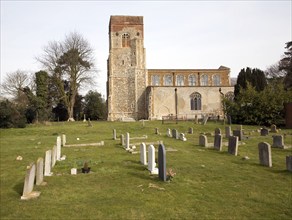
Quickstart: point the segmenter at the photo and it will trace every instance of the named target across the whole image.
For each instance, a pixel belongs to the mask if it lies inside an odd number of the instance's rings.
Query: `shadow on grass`
[[[23,189],[24,183],[22,182],[21,182],[17,183],[17,184],[13,186],[13,190],[19,194],[21,196],[23,193]]]

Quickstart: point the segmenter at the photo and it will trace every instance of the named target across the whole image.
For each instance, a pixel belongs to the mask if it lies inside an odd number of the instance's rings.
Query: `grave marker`
[[[47,152],[46,150],[45,159],[45,169],[44,176],[50,176],[52,175],[51,170],[52,161],[51,163],[52,157],[52,150],[48,150]]]
[[[193,128],[191,126],[188,130],[189,135],[190,134],[193,134]]]
[[[185,134],[183,133],[182,133],[180,135],[180,140],[184,141],[188,140],[185,138]]]
[[[34,191],[33,190],[35,178],[35,174],[36,170],[35,163],[32,163],[27,167],[25,179],[24,183],[23,194],[21,197],[21,200],[26,200],[38,197],[40,194],[40,192]]]
[[[56,160],[60,161],[61,155],[61,136],[59,136],[57,137],[56,146],[56,152],[57,150],[56,155]]]
[[[167,131],[167,135],[168,137],[172,137],[171,129],[168,128]]]
[[[155,157],[155,149],[153,145],[150,145],[148,148],[148,170],[149,170],[151,174],[158,174],[158,168],[156,168]]]
[[[62,134],[62,146],[65,146],[66,144],[66,135],[64,134]]]
[[[232,136],[231,126],[226,126],[225,129],[225,137],[228,138],[230,137],[228,136]]]
[[[117,139],[116,134],[116,129],[113,129],[113,140],[116,140]]]
[[[159,134],[159,129],[157,128],[155,128],[155,134]]]
[[[162,181],[166,181],[166,153],[165,148],[163,144],[161,144],[159,145],[158,154],[158,161],[159,177]]]
[[[243,130],[241,129],[237,129],[239,130],[233,130],[233,136],[239,137],[237,138],[239,139],[237,140],[242,141],[243,137]]]
[[[125,146],[125,142],[124,135],[122,133],[120,136],[120,144],[123,146]]]
[[[221,134],[215,134],[214,141],[214,148],[220,151],[222,150],[222,138]]]
[[[268,129],[264,128],[262,128],[260,132],[261,134],[261,136],[267,136],[269,133]]]
[[[217,134],[220,134],[221,136],[221,129],[219,128],[215,128],[215,133],[214,131],[215,135]]]
[[[146,151],[146,147],[145,143],[141,143],[140,148],[140,160],[141,164],[146,165],[147,165],[147,158]]]
[[[128,150],[131,148],[129,148],[130,146],[130,134],[128,133],[126,133],[126,146],[125,146],[127,151]]]
[[[44,167],[43,158],[38,158],[36,168],[36,185],[44,185],[47,183],[43,182],[44,171]]]
[[[52,167],[51,165],[52,169],[54,167],[56,162],[57,148],[55,145],[52,150],[52,161],[51,159],[52,163],[51,161]]]
[[[262,142],[258,144],[259,156],[260,164],[265,166],[272,167],[272,162],[271,147],[269,143],[266,142]]]
[[[271,132],[275,133],[279,133],[278,132],[276,125],[272,124],[274,125],[271,125]]]
[[[238,139],[240,139],[236,136],[230,136],[228,140],[229,140],[228,143],[228,153],[232,154],[233,155],[237,156],[238,152]]]
[[[283,135],[274,135],[272,136],[273,138],[273,142],[272,147],[280,148],[285,149],[284,143],[284,139]]]
[[[208,147],[208,143],[207,136],[205,135],[200,135],[199,138],[199,145],[201,146]]]
[[[286,167],[288,171],[292,172],[292,155],[288,156],[286,156]]]

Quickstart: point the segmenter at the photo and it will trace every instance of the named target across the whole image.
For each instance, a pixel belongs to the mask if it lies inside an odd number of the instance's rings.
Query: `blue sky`
[[[188,69],[217,68],[221,65],[231,68],[231,77],[236,77],[241,69],[246,67],[259,68],[263,70],[280,60],[285,50],[285,43],[291,41],[292,31],[292,1],[145,1],[5,1],[1,0],[1,83],[5,78],[5,74],[19,69],[24,71],[35,72],[42,68],[35,58],[42,54],[43,48],[52,40],[62,41],[66,34],[76,31],[89,41],[95,52],[96,64],[99,72],[96,77],[97,85],[92,88],[106,95],[106,64],[109,51],[108,44],[108,23],[111,15],[125,15],[144,16],[144,45],[146,49],[146,66],[150,69],[167,69],[171,68],[182,69]]]

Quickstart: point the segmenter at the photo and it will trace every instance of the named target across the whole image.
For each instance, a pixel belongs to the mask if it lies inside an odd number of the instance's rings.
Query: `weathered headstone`
[[[214,130],[215,136],[217,134],[221,134],[221,129],[219,128],[215,128],[215,132]]]
[[[193,134],[193,128],[191,126],[188,130],[189,135],[190,134]]]
[[[207,122],[209,117],[207,116],[209,115],[205,115],[203,119],[203,125],[206,125]]]
[[[27,167],[25,179],[24,183],[23,194],[21,197],[21,200],[27,200],[29,199],[38,197],[40,194],[40,192],[34,191],[33,190],[35,180],[35,176],[36,168],[34,163],[31,163],[30,166]]]
[[[91,122],[89,117],[88,119],[88,127],[93,127],[92,123]]]
[[[125,139],[123,134],[121,134],[120,137],[120,144],[123,146],[125,146]]]
[[[147,158],[146,151],[146,147],[145,143],[141,143],[140,148],[140,160],[141,164],[146,165],[147,165]]]
[[[167,135],[168,137],[172,137],[171,129],[168,128],[167,131]]]
[[[225,137],[228,138],[230,137],[228,136],[232,136],[231,126],[226,126],[225,129]]]
[[[159,134],[159,129],[157,128],[155,128],[155,134]]]
[[[208,143],[207,136],[205,135],[200,135],[199,138],[199,145],[201,146],[208,147]]]
[[[148,170],[149,170],[151,174],[158,174],[158,168],[156,168],[155,157],[155,149],[153,145],[150,145],[148,148]]]
[[[272,162],[271,147],[269,143],[266,142],[262,142],[258,144],[259,156],[260,164],[265,166],[272,167]]]
[[[241,129],[237,129],[239,130],[233,130],[233,136],[239,137],[237,138],[239,139],[237,140],[242,141],[243,137],[243,130]]]
[[[84,113],[84,117],[83,122],[86,122],[86,115]]]
[[[60,161],[61,155],[61,136],[59,136],[57,137],[56,146],[57,152],[56,156],[56,160],[59,161]]]
[[[66,135],[64,134],[62,134],[62,146],[65,146],[66,144]]]
[[[51,165],[52,169],[55,165],[56,161],[57,150],[57,146],[54,146],[52,150],[52,167]]]
[[[197,124],[198,124],[198,117],[199,116],[195,115],[194,123]]]
[[[47,184],[43,181],[44,171],[44,167],[43,158],[38,158],[36,165],[36,185],[43,185]]]
[[[48,150],[47,152],[46,150],[45,157],[45,167],[44,176],[50,176],[52,175],[51,171],[52,161],[51,163],[52,159],[52,150]]]
[[[292,155],[288,156],[286,156],[286,167],[288,171],[292,172]]]
[[[265,128],[262,128],[260,132],[261,136],[267,136],[269,134],[269,130]]]
[[[159,145],[158,154],[158,165],[159,173],[159,177],[162,181],[166,181],[166,152],[165,148],[163,144],[161,144]]]
[[[233,155],[237,156],[238,152],[238,139],[240,139],[236,136],[230,136],[228,140],[228,153],[232,154]]]
[[[285,147],[284,143],[284,139],[283,135],[275,135],[271,136],[273,137],[273,142],[272,147],[280,148],[284,149]]]
[[[116,140],[117,139],[116,134],[116,129],[113,129],[113,140]]]
[[[172,129],[172,137],[176,139],[179,139],[178,131],[176,129]]]
[[[185,141],[187,140],[184,133],[181,133],[180,136],[180,140]]]
[[[274,133],[278,133],[278,131],[276,125],[272,124],[274,125],[271,125],[271,132]]]
[[[214,139],[214,148],[220,151],[222,150],[222,138],[221,134],[215,134]]]
[[[128,133],[126,133],[126,147],[125,145],[126,150],[129,150],[130,148],[129,149],[130,145],[130,134]]]
[[[77,175],[77,168],[71,168],[71,175]]]
[[[227,115],[227,122],[230,126],[232,123],[232,119],[230,115]]]

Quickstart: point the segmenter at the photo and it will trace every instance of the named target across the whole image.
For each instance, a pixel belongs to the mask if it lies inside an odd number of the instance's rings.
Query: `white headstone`
[[[77,175],[77,168],[71,168],[71,175]]]
[[[44,176],[50,176],[52,175],[51,171],[51,167],[52,163],[51,164],[52,156],[52,150],[48,150],[47,152],[46,150],[45,159],[45,169]]]
[[[155,157],[155,149],[153,145],[150,145],[148,148],[148,170],[149,170],[151,174],[158,174],[158,168],[156,168]]]
[[[36,185],[45,185],[45,182],[43,182],[44,170],[43,162],[43,158],[38,158],[36,166]]]
[[[35,174],[36,170],[35,163],[31,163],[30,166],[27,167],[25,179],[23,191],[23,195],[21,196],[21,200],[27,200],[29,199],[38,197],[40,194],[40,192],[34,192],[33,190],[35,178]]]
[[[147,165],[147,158],[146,151],[146,147],[145,143],[141,143],[140,148],[140,160],[141,164],[146,165]]]
[[[113,129],[113,140],[116,140],[117,139],[116,134],[116,129]]]
[[[66,135],[64,134],[62,134],[62,146],[65,146],[66,144]]]
[[[57,146],[54,146],[52,150],[52,167],[51,165],[52,169],[55,165],[57,156]]]
[[[56,156],[56,160],[59,161],[60,161],[61,155],[61,136],[58,136],[57,138],[56,145],[57,151]]]
[[[168,137],[172,137],[171,129],[169,127],[167,130],[167,135]]]
[[[129,148],[130,146],[130,134],[128,133],[126,133],[126,150],[127,150],[131,149]]]

